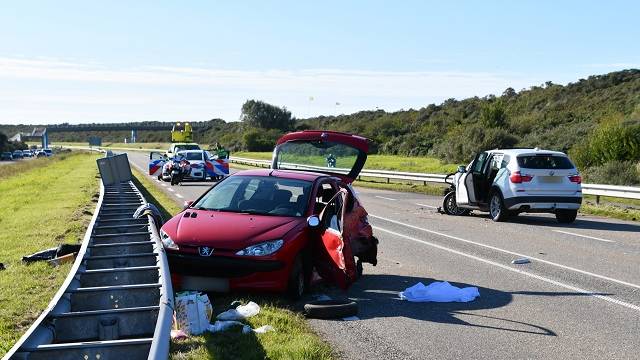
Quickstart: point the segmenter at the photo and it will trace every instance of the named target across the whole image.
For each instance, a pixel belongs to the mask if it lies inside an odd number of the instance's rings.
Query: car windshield
[[[534,169],[572,169],[575,167],[568,158],[564,156],[554,155],[529,155],[527,156],[518,156],[517,159],[518,164],[521,168]]]
[[[202,152],[180,152],[182,153],[178,153],[178,155],[183,157],[187,159],[185,160],[192,161],[201,161],[203,160],[202,156]]]
[[[279,216],[303,216],[306,211],[312,185],[309,181],[279,178],[267,176],[231,176],[214,187],[192,206],[197,209]]]

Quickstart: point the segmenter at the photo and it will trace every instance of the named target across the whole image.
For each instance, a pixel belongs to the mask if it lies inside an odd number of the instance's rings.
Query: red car
[[[217,291],[248,290],[287,292],[294,298],[300,297],[316,275],[345,289],[362,273],[362,262],[377,264],[377,241],[367,220],[367,214],[350,185],[363,167],[367,158],[368,142],[366,138],[343,133],[326,131],[303,131],[287,134],[278,140],[274,153],[272,169],[249,170],[238,172],[218,183],[164,225],[159,233],[168,257],[175,288]]]

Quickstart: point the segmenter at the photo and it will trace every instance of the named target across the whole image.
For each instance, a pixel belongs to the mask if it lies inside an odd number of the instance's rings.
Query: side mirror
[[[312,215],[307,218],[307,223],[310,228],[317,228],[320,224],[320,220],[317,215]]]
[[[184,210],[188,208],[192,205],[194,201],[192,200],[188,200],[184,202],[183,206],[183,210]]]
[[[466,171],[466,167],[463,165],[459,165],[461,166],[458,166],[457,172],[461,173],[465,173]]]

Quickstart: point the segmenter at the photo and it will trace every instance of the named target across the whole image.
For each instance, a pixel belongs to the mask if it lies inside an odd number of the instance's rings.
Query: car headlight
[[[255,245],[250,246],[244,249],[237,252],[236,255],[247,256],[264,256],[272,254],[279,250],[283,244],[283,239],[266,242]]]
[[[176,250],[180,250],[177,244],[171,239],[167,233],[162,230],[160,230],[160,235],[161,241],[164,247],[168,249]]]

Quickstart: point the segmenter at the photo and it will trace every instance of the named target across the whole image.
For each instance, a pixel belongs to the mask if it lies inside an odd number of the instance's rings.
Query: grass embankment
[[[0,270],[0,357],[3,356],[45,308],[68,274],[71,264],[67,264],[54,268],[45,263],[22,264],[21,260],[22,256],[63,243],[78,243],[83,237],[95,207],[99,192],[96,161],[97,154],[76,153],[55,155],[51,158],[35,159],[27,162],[8,165],[0,170],[0,262],[4,263],[6,270]]]
[[[234,300],[240,299],[244,303],[250,299],[259,304],[261,308],[260,313],[246,321],[254,328],[266,325],[274,326],[275,331],[262,334],[241,334],[239,329],[233,329],[223,333],[212,334],[208,333],[201,336],[193,336],[183,341],[172,341],[170,359],[325,359],[334,359],[331,347],[311,331],[303,316],[292,310],[293,304],[287,303],[280,297],[274,296],[238,294],[209,294],[216,313],[222,312]],[[181,211],[181,205],[167,195],[137,169],[133,168],[134,182],[143,193],[147,200],[157,206],[166,218]]]
[[[426,157],[414,157],[387,155],[369,155],[364,169],[381,170],[387,170],[409,172],[444,174],[456,171],[457,165],[453,164],[444,164],[438,159]],[[264,160],[269,160],[273,157],[271,152],[233,152],[232,156]],[[327,164],[323,161],[320,165]]]

